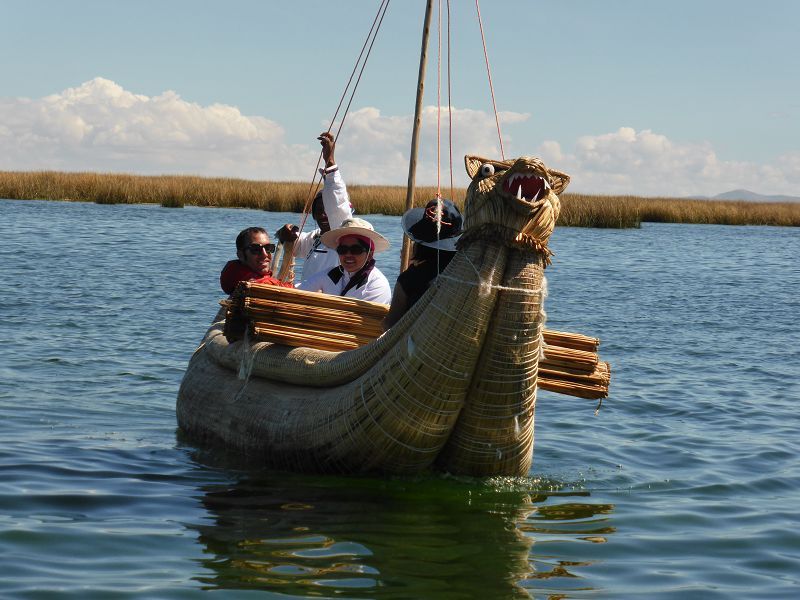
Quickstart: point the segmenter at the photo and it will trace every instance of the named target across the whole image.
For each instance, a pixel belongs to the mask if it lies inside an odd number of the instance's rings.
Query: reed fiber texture
[[[531,253],[511,250],[489,329],[472,380],[465,405],[445,447],[437,460],[437,467],[445,471],[477,476],[498,475],[521,476],[528,472],[532,459],[538,364],[542,347],[542,334],[544,323],[544,258],[542,254],[532,257]]]
[[[382,320],[388,312],[388,305],[349,298],[249,282],[241,282],[227,303],[225,334],[227,339],[232,342],[243,338],[247,332],[250,341],[265,341],[287,345],[337,351],[353,349],[371,342],[383,333]]]
[[[239,342],[227,346],[239,346],[238,362],[243,380],[215,360],[208,343],[222,335],[219,322],[211,331],[192,359],[178,394],[177,412],[179,426],[192,437],[202,442],[223,445],[265,465],[299,471],[360,473],[365,472],[414,473],[430,468],[449,435],[461,409],[497,297],[497,286],[504,270],[507,251],[502,245],[478,245],[466,250],[455,257],[446,271],[453,279],[439,279],[428,303],[411,309],[392,330],[375,343],[338,356],[358,354],[358,359],[347,366],[352,373],[364,372],[351,380],[332,387],[314,388],[252,376],[251,370],[262,352],[276,345]],[[325,366],[306,375],[324,377]]]

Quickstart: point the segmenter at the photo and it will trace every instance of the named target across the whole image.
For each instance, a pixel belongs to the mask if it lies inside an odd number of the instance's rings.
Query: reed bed
[[[42,171],[38,172],[0,172],[0,197],[11,199],[33,199],[83,201],[105,204],[121,204],[154,203],[169,207],[181,207],[185,205],[262,209],[279,212],[300,212],[304,207],[309,185],[295,182],[269,182],[227,178],[211,178],[195,176],[143,176],[126,174],[74,173]]]
[[[122,203],[153,203],[168,207],[197,206],[259,209],[276,212],[302,212],[310,193],[308,182],[277,182],[191,176],[144,176],[128,174],[0,171],[0,198],[83,201],[107,204]],[[565,193],[562,197],[562,211],[558,222],[560,226],[607,228],[637,228],[644,222],[745,225],[800,226],[800,203],[770,203],[735,201],[724,201],[575,194]],[[349,186],[352,203],[360,214],[401,215],[404,209],[406,190],[404,186],[379,186],[354,184]],[[415,204],[422,204],[435,196],[436,187],[417,187]],[[462,208],[466,189],[458,188],[453,191],[453,201]]]
[[[622,196],[600,196],[566,193],[561,196],[561,212],[557,224],[561,226],[601,228],[638,228],[642,224],[641,215],[637,202],[638,198]]]
[[[756,202],[686,199],[661,197],[612,196],[573,194],[568,193],[562,196],[562,211],[558,224],[564,226],[621,228],[639,227],[642,222],[696,224],[800,226],[800,202]]]
[[[800,226],[800,202],[761,202],[727,201],[651,198],[653,199],[637,199],[642,222],[658,222],[700,224],[748,225],[794,226]]]

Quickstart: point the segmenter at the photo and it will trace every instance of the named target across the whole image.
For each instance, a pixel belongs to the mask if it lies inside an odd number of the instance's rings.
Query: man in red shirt
[[[275,244],[271,243],[267,233],[262,227],[250,227],[240,232],[236,238],[237,258],[226,263],[220,275],[220,284],[225,294],[231,294],[240,281],[251,281],[287,287],[295,287],[290,283],[280,281],[272,276],[271,266],[272,256],[275,251]]]

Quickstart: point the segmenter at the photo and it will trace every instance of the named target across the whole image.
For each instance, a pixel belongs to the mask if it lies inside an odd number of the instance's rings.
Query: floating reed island
[[[44,171],[28,172],[0,171],[0,198],[30,200],[34,199],[94,202],[103,204],[152,203],[168,207],[197,206],[258,209],[276,212],[302,212],[309,194],[310,183],[299,182],[257,181],[243,179],[161,175],[149,176],[118,174]],[[673,198],[576,194],[565,193],[561,199],[562,209],[558,224],[564,226],[608,228],[637,228],[644,222],[745,225],[800,226],[800,203],[792,203],[698,200]],[[404,211],[406,188],[402,186],[380,186],[349,184],[348,188],[353,202],[361,214],[401,215]],[[435,197],[435,187],[417,187],[416,195],[419,200]],[[463,208],[465,188],[453,189],[454,203]]]

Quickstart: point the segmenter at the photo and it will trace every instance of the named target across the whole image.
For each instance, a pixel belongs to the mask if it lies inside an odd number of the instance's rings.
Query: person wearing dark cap
[[[406,235],[414,244],[409,266],[398,278],[395,286],[389,311],[383,322],[385,331],[391,327],[419,300],[435,279],[448,266],[456,251],[456,244],[463,230],[463,218],[459,210],[449,199],[433,199],[423,207],[412,208],[402,216],[402,226]]]
[[[335,140],[328,131],[318,137],[322,147],[323,158],[325,166],[319,170],[323,179],[323,188],[317,193],[312,202],[311,215],[317,225],[315,229],[298,234],[298,225],[287,224],[276,232],[276,237],[281,243],[296,240],[293,252],[294,256],[304,258],[300,280],[303,281],[320,272],[326,272],[340,264],[334,248],[327,247],[322,240],[322,235],[332,229],[336,229],[347,219],[352,218],[353,212],[346,186],[335,161]]]

